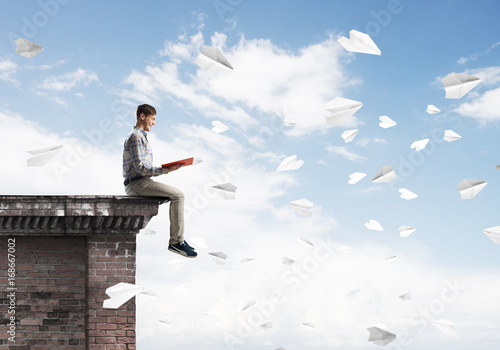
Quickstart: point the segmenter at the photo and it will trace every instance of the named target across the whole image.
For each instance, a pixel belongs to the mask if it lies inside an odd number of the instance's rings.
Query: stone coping
[[[82,235],[107,233],[108,234],[134,234],[146,226],[153,216],[157,215],[159,205],[169,201],[169,198],[102,195],[0,195],[0,235]]]

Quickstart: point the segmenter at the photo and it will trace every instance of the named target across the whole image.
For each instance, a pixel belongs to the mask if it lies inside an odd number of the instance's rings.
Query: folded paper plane
[[[44,49],[43,47],[27,40],[22,38],[13,41],[17,44],[16,51],[16,53],[18,53],[22,56],[29,58],[31,58],[43,51]]]
[[[373,41],[369,35],[352,29],[349,33],[349,39],[343,36],[338,40],[344,49],[350,52],[362,53],[376,55],[381,55],[381,52],[377,46]]]
[[[441,319],[437,320],[431,321],[431,324],[439,330],[446,335],[451,336],[456,335],[455,327],[454,323],[446,319]]]
[[[233,70],[233,68],[229,62],[224,56],[220,50],[216,47],[214,47],[203,45],[202,50],[195,62],[199,67],[206,71],[208,70],[219,71],[226,71]]]
[[[262,328],[266,330],[272,329],[273,327],[273,322],[268,322],[266,323],[261,325],[261,329]]]
[[[235,198],[235,193],[237,189],[238,188],[234,185],[230,183],[224,183],[226,184],[221,184],[212,186],[220,196],[227,200],[234,200]]]
[[[326,123],[329,125],[340,125],[346,122],[356,112],[364,105],[360,102],[356,101],[339,97],[336,97],[325,105],[326,110],[331,113],[326,117]]]
[[[461,199],[471,199],[477,195],[487,184],[487,181],[468,179],[464,179],[464,180],[460,182],[457,186],[459,190],[461,197]]]
[[[392,127],[398,124],[395,122],[387,116],[380,116],[379,119],[380,121],[379,126],[385,129]]]
[[[383,346],[387,345],[389,343],[395,339],[396,339],[396,335],[378,327],[374,326],[371,327],[367,329],[370,333],[369,340],[375,344]]]
[[[409,190],[405,188],[401,188],[398,190],[400,194],[401,199],[402,198],[408,200],[410,200],[418,197],[419,196]]]
[[[429,138],[428,138],[420,140],[416,141],[415,141],[411,144],[410,148],[417,150],[415,151],[419,151],[423,149],[424,149],[429,141]]]
[[[384,231],[383,227],[381,225],[378,221],[370,219],[369,222],[365,223],[364,224],[365,227],[370,230],[383,231]]]
[[[392,165],[387,165],[389,166],[383,166],[376,175],[373,179],[372,182],[377,183],[384,183],[393,181],[397,176],[397,175],[393,169]]]
[[[399,257],[397,256],[389,256],[385,258],[385,262],[393,262]]]
[[[303,325],[310,328],[314,328],[315,326],[313,323],[309,322],[305,322],[301,324]]]
[[[35,157],[27,159],[27,167],[42,167],[52,159],[56,154],[60,152],[63,146],[59,145],[30,151],[26,151]]]
[[[228,127],[220,121],[216,120],[217,121],[212,121],[212,124],[213,126],[211,130],[216,133],[221,133],[225,131],[229,130],[229,127]]]
[[[445,98],[450,99],[458,99],[462,97],[475,87],[481,82],[480,78],[459,73],[451,73],[441,80],[444,86],[446,94],[445,93]]]
[[[350,130],[344,131],[341,135],[342,138],[344,139],[345,143],[349,143],[349,142],[353,141],[353,140],[357,134],[358,133],[358,129],[353,129],[355,130]]]
[[[111,298],[104,300],[103,304],[103,308],[110,308],[115,309],[120,307],[130,299],[140,293],[144,288],[138,285],[121,282],[106,289],[105,293]]]
[[[247,258],[249,257],[241,259],[241,263],[246,263],[254,260],[254,258]]]
[[[285,118],[283,124],[286,126],[292,126],[296,125],[296,122],[289,120]]]
[[[219,251],[220,252],[212,252],[208,254],[213,257],[217,264],[219,264],[224,265],[228,255],[223,252]]]
[[[286,257],[283,257],[282,259],[282,263],[289,266],[293,265],[295,262],[294,260]]]
[[[416,228],[409,226],[404,225],[398,228],[398,229],[401,238],[405,238],[412,234],[416,229]]]
[[[349,175],[348,185],[349,184],[355,184],[365,177],[366,177],[367,174],[359,172],[356,172]]]
[[[399,299],[406,302],[406,301],[410,301],[412,298],[412,294],[410,293],[406,293],[406,294],[399,296]]]
[[[251,300],[249,301],[248,301],[242,309],[241,311],[243,311],[255,305],[256,305],[256,301],[255,300]]]
[[[304,164],[304,160],[298,160],[296,155],[292,155],[292,156],[285,158],[278,167],[276,171],[283,171],[294,170],[298,169]]]
[[[312,216],[312,211],[310,210],[313,206],[313,203],[306,199],[301,199],[295,201],[289,202],[289,204],[295,211],[296,212],[302,216],[308,217]]]
[[[457,141],[455,140],[461,139],[461,136],[453,131],[454,130],[445,130],[444,137],[443,139],[448,142]]]
[[[303,242],[311,246],[314,246],[313,242],[307,237],[303,236],[302,235],[299,239]]]
[[[433,105],[427,105],[427,110],[425,111],[429,114],[435,114],[440,112],[440,110],[436,107]]]
[[[346,253],[344,254],[349,253],[352,251],[352,248],[348,246],[340,245],[342,246],[338,246],[335,250],[337,250],[335,251],[341,254]]]
[[[494,226],[496,227],[492,227],[485,229],[483,229],[483,233],[493,241],[494,243],[499,244],[500,244],[500,226]]]

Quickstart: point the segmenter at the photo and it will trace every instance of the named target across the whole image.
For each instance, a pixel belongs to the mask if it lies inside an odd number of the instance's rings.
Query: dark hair
[[[145,113],[143,114],[147,117],[151,115],[156,115],[156,109],[153,107],[147,104],[142,104],[137,107],[136,116],[137,120],[139,118],[140,114]]]

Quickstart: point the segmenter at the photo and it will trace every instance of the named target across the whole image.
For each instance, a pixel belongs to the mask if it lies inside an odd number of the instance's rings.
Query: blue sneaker
[[[194,258],[198,255],[197,254],[186,242],[183,242],[179,244],[169,244],[168,249],[170,251],[188,258]]]
[[[188,245],[186,246],[188,247],[194,251],[195,251],[195,248],[189,245],[187,241],[184,241],[184,244]]]

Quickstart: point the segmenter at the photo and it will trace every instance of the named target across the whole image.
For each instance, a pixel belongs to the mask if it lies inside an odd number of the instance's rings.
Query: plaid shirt
[[[156,176],[168,173],[167,169],[153,165],[153,156],[152,149],[147,139],[147,135],[145,131],[136,126],[134,126],[124,143],[123,160],[123,177],[126,179],[143,176]]]

